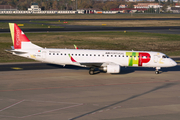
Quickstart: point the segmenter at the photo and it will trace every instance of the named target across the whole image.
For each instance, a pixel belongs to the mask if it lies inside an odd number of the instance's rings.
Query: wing
[[[105,63],[99,62],[100,63],[97,62],[82,62],[78,64],[88,67],[100,67]]]
[[[79,62],[74,59],[70,54],[68,54],[70,58],[70,59],[74,64],[86,67],[104,67],[108,65],[118,65],[118,64],[111,62]]]

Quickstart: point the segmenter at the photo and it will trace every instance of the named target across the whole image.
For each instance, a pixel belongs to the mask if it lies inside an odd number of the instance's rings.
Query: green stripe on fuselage
[[[139,58],[138,59],[139,53],[140,52],[126,52],[127,57],[128,55],[129,61],[128,66],[138,66]]]

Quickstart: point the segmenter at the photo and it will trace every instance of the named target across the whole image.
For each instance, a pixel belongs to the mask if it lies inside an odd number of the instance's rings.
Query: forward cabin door
[[[154,63],[157,63],[158,61],[159,56],[158,55],[154,55]]]
[[[42,59],[45,60],[46,58],[46,51],[42,51]]]

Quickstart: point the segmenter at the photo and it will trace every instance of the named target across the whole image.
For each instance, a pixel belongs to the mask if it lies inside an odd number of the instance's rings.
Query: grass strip
[[[47,14],[49,15],[45,14],[1,14],[0,16],[0,20],[9,19],[39,19],[110,19],[121,18],[119,19],[126,18],[180,18],[180,14],[148,14],[150,13],[146,14],[138,14],[134,13],[136,14]]]
[[[83,49],[98,49],[117,50],[128,50],[149,51],[157,51],[162,52],[170,56],[179,56],[180,54],[180,48],[179,50],[180,42],[180,35],[165,34],[149,33],[133,32],[129,32],[127,31],[126,33],[113,31],[114,32],[70,32],[48,33],[25,33],[30,40],[35,44],[36,44],[42,47],[51,48],[61,48],[74,49],[74,43],[78,48]],[[33,61],[28,59],[15,56],[11,54],[4,51],[6,49],[10,49],[12,45],[12,41],[11,38],[10,33],[1,33],[0,36],[0,62],[24,62]]]
[[[25,23],[16,23],[19,24],[24,24],[24,26],[18,26],[21,28],[63,28],[59,26],[48,25],[42,24],[35,24],[31,23],[33,24]],[[0,29],[8,29],[9,27],[9,23],[7,22],[0,22]]]

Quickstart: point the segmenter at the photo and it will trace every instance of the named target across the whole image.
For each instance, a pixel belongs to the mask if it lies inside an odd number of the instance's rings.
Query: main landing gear
[[[160,67],[156,67],[156,69],[155,74],[159,74],[159,69],[162,69]]]
[[[95,68],[91,67],[89,71],[89,74],[91,75],[95,74],[94,73]]]
[[[159,74],[159,71],[157,70],[156,69],[155,74]]]

